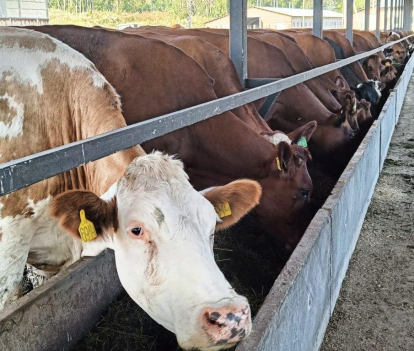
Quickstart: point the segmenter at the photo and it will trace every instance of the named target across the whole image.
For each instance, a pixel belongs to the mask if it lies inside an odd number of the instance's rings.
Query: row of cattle
[[[178,342],[185,349],[215,350],[231,346],[248,335],[252,327],[248,301],[234,291],[216,265],[213,253],[214,233],[233,225],[253,208],[273,239],[296,245],[309,222],[306,210],[313,187],[307,168],[311,155],[325,164],[345,164],[349,159],[356,135],[371,122],[382,93],[391,86],[397,75],[393,63],[405,63],[399,48],[393,49],[391,61],[381,52],[368,58],[362,65],[358,62],[284,90],[263,119],[257,112],[263,103],[263,99],[123,151],[38,183],[0,198],[0,309],[21,296],[21,282],[25,263],[30,264],[41,276],[50,277],[79,259],[81,255],[94,256],[106,248],[114,249],[119,277],[128,294],[155,320],[177,335]],[[47,26],[26,28],[1,28],[0,35],[0,162],[5,162],[100,134],[161,115],[243,91],[235,69],[228,55],[228,31],[206,29],[191,30],[151,27],[119,31],[71,26]],[[248,32],[248,69],[250,78],[283,78],[335,61],[338,56],[348,57],[381,44],[370,33],[357,32],[353,47],[341,31],[324,31],[325,40],[312,36],[308,31],[275,31],[256,30]],[[406,54],[412,42],[402,43]],[[178,154],[181,161],[166,154]]]

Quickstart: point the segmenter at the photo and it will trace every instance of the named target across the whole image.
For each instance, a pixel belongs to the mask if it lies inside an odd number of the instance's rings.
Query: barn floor
[[[320,351],[383,351],[414,350],[414,200],[414,126],[413,122],[414,100],[414,76],[412,76],[405,99],[399,122],[392,139],[389,151],[370,206],[336,306],[328,327],[323,344]]]

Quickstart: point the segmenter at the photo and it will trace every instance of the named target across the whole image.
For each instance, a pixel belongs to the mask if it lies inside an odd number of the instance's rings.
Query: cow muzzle
[[[199,321],[200,325],[199,334],[194,336],[186,343],[180,343],[180,346],[186,349],[190,348],[194,348],[206,351],[212,351],[219,350],[231,347],[236,343],[240,341],[249,335],[251,330],[251,320],[250,307],[244,298],[238,301],[231,300],[225,301],[220,301],[219,306],[211,306],[203,308],[199,317]]]

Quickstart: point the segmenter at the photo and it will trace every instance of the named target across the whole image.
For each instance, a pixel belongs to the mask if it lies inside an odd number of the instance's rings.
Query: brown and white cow
[[[93,255],[105,248],[114,249],[117,269],[121,282],[129,294],[152,318],[177,335],[178,343],[186,349],[216,350],[229,347],[249,334],[252,325],[248,301],[234,291],[216,265],[212,249],[214,233],[233,224],[258,203],[261,193],[260,184],[249,180],[241,180],[199,193],[190,184],[181,161],[159,152],[146,155],[139,146],[115,154],[38,183],[0,198],[0,309],[20,296],[20,283],[26,261],[41,271],[56,273],[84,255]],[[0,29],[0,145],[1,163],[42,151],[126,126],[119,98],[112,87],[89,60],[66,45],[44,34],[27,30],[8,27]],[[97,238],[83,243],[79,236],[80,214],[82,210],[95,227]],[[228,204],[230,209],[221,220],[214,209]]]

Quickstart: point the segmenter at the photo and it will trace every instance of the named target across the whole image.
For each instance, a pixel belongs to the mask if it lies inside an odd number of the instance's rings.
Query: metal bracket
[[[258,111],[262,118],[266,119],[267,115],[271,109],[274,105],[277,99],[281,92],[277,92],[268,96],[267,96],[263,104]],[[254,79],[246,79],[245,84],[246,82],[246,88],[249,89],[254,88],[277,81],[283,79],[281,78],[258,78]]]
[[[281,80],[283,78],[249,78],[245,80],[245,83],[246,89],[250,89],[254,88],[277,81]]]

